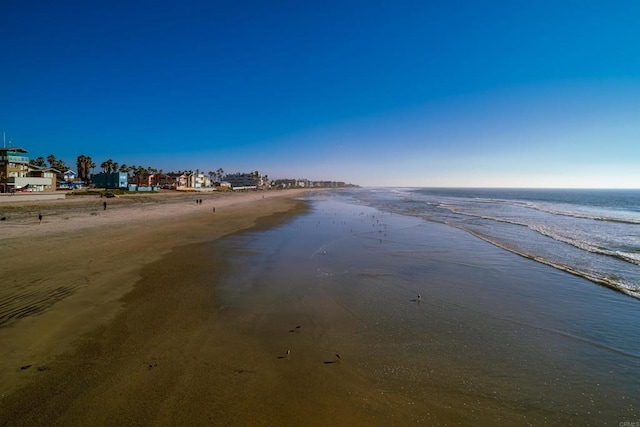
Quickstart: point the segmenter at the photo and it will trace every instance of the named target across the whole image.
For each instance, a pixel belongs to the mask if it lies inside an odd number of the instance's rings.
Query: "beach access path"
[[[135,304],[125,302],[125,296],[133,291],[140,278],[143,267],[186,245],[211,241],[223,236],[256,226],[257,222],[282,219],[305,205],[295,198],[302,195],[308,190],[269,191],[238,193],[168,193],[123,196],[109,199],[92,196],[71,196],[62,201],[27,202],[20,205],[4,204],[0,207],[0,215],[7,218],[0,223],[0,284],[0,420],[0,424],[15,419],[17,408],[26,400],[36,413],[40,402],[28,401],[37,389],[56,389],[55,368],[81,362],[73,358],[85,358],[95,363],[102,356],[82,354],[81,347],[86,337],[101,330],[125,311],[144,311],[146,304],[163,297],[162,309],[167,311],[154,313],[151,319],[174,313],[178,318],[189,311],[189,307],[171,307],[175,301],[166,285],[149,291],[158,294],[136,299]],[[42,423],[53,415],[44,411],[39,418],[32,419],[28,408],[21,408],[21,418]],[[110,339],[118,340],[118,334],[129,336],[128,328],[135,328],[129,323],[118,323],[120,329],[111,331]],[[188,277],[189,265],[165,266],[178,276]],[[149,318],[140,319],[135,329],[153,331]],[[27,386],[30,391],[14,394]],[[65,405],[74,398],[66,396]]]

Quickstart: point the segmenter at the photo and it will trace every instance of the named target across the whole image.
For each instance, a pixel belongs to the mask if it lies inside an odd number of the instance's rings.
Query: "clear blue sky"
[[[636,1],[367,1],[76,1],[32,1],[2,2],[0,9],[0,128],[15,145],[28,149],[30,157],[55,155],[74,167],[78,154],[90,155],[98,165],[105,160],[172,170],[262,171],[272,178],[301,178],[339,180],[367,186],[640,187],[640,2]]]

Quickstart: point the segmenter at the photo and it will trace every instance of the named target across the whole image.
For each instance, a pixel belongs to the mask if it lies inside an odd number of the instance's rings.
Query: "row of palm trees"
[[[96,166],[91,157],[81,154],[77,159],[78,178],[84,182],[89,182],[90,174],[93,169]]]
[[[216,171],[210,171],[209,170],[208,175],[212,181],[215,178],[217,178],[217,181],[220,182],[222,181],[222,177],[223,178],[225,173],[223,169],[221,168],[220,168]]]
[[[50,167],[61,172],[66,172],[69,168],[63,160],[58,160],[52,153],[45,159],[41,156],[30,160],[30,164],[37,167],[47,167],[47,161]],[[91,157],[83,155],[78,156],[77,160],[78,178],[85,182],[88,182],[91,170],[96,166]]]
[[[106,173],[110,173],[119,172],[130,174],[137,177],[140,176],[144,176],[152,174],[163,173],[163,171],[152,167],[151,166],[147,167],[133,165],[121,164],[115,162],[111,159],[108,159],[100,164],[100,168]]]
[[[68,169],[64,161],[56,159],[56,157],[52,154],[47,156],[46,160],[41,156],[35,159],[30,160],[29,164],[39,167],[46,167],[48,162],[50,167],[54,169],[58,170],[62,172]]]

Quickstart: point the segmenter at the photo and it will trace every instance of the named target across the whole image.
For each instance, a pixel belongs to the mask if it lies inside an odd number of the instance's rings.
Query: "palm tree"
[[[46,163],[43,157],[39,157],[35,159],[32,159],[29,163],[34,166],[39,167],[45,167],[46,165]]]
[[[78,177],[81,181],[85,181],[85,178],[87,174],[85,174],[85,168],[87,165],[87,158],[84,154],[80,154],[76,159],[76,167],[78,171]]]
[[[95,164],[90,156],[84,156],[83,163],[83,175],[81,179],[85,181],[86,182],[88,182],[90,177],[91,171],[92,168],[95,167]]]
[[[49,163],[50,167],[59,171],[62,172],[68,169],[68,168],[65,163],[61,160],[57,160],[55,156],[53,154],[49,154],[51,155],[47,156],[47,160]]]
[[[139,186],[143,176],[148,175],[149,171],[145,168],[141,166],[138,166],[134,171],[134,176],[136,179],[136,184]]]
[[[110,173],[117,172],[118,170],[118,163],[113,161],[112,159],[105,160],[107,161],[102,162],[100,167],[102,168],[105,173]]]
[[[78,178],[82,181],[86,183],[88,181],[89,169],[90,158],[82,154],[77,157],[77,168]]]
[[[51,168],[55,168],[56,164],[57,166],[57,161],[54,155],[53,154],[49,154],[51,155],[47,156],[47,161],[48,161]]]
[[[224,175],[224,170],[221,168],[220,168],[215,172],[217,173],[218,181],[219,182],[221,182]]]

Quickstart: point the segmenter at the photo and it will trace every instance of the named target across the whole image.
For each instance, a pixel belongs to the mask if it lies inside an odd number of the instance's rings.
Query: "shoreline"
[[[350,414],[359,425],[410,425],[416,423],[460,425],[559,425],[571,421],[584,424],[610,422],[632,416],[637,405],[637,345],[633,320],[638,312],[635,303],[625,296],[600,287],[587,286],[587,281],[506,251],[455,228],[344,201],[330,196],[316,201],[310,213],[281,228],[252,236],[240,236],[221,241],[238,256],[237,269],[221,288],[223,300],[240,308],[232,327],[259,341],[267,350],[267,362],[291,348],[291,357],[274,367],[287,366],[277,373],[284,381],[263,387],[251,414],[269,412],[272,405],[295,401],[294,408],[280,407],[291,419],[331,422]],[[273,389],[282,401],[260,403]],[[336,419],[321,404],[344,412]],[[302,333],[289,333],[297,324],[302,326]],[[342,355],[340,363],[333,357],[334,351]],[[257,370],[262,361],[251,361]]]
[[[640,299],[640,292],[636,290],[626,288],[604,277],[600,277],[577,270],[559,263],[552,262],[541,257],[522,252],[512,248],[505,244],[500,243],[472,230],[466,229],[453,224],[445,224],[445,225],[458,229],[499,248],[519,256],[570,274],[587,280],[597,285],[630,297],[636,299]],[[427,219],[424,220],[439,224],[444,224],[440,222]]]
[[[177,249],[210,242],[227,235],[274,221],[282,221],[299,211],[304,203],[295,199],[310,190],[289,190],[281,192],[251,193],[203,196],[190,195],[153,200],[130,200],[109,206],[107,210],[97,215],[91,215],[100,207],[101,200],[68,203],[56,203],[41,224],[27,221],[23,224],[9,228],[0,241],[5,260],[0,279],[7,285],[0,290],[0,340],[3,344],[0,356],[0,413],[7,412],[2,419],[12,414],[10,401],[20,401],[17,395],[28,396],[35,390],[47,386],[60,366],[69,366],[66,357],[97,331],[108,330],[115,320],[129,311],[140,309],[149,304],[143,299],[134,306],[127,302],[148,266],[180,255]],[[197,265],[184,258],[185,266],[180,270],[185,275]],[[176,259],[168,265],[180,265],[180,260]],[[202,204],[196,204],[195,198],[202,198]]]
[[[155,253],[146,253],[137,221],[130,228],[109,230],[128,244],[126,254],[103,255],[125,268],[129,256],[150,257],[127,275],[111,270],[106,290],[119,276],[135,282],[130,291],[116,300],[109,317],[97,322],[94,318],[109,300],[88,301],[93,329],[72,342],[66,350],[44,360],[31,359],[29,369],[10,368],[27,385],[0,398],[0,424],[57,425],[324,425],[338,422],[347,425],[471,424],[490,425],[586,423],[628,419],[637,407],[637,343],[632,338],[636,306],[626,297],[598,287],[584,286],[585,280],[513,254],[458,229],[343,201],[339,194],[305,195],[303,201],[285,197],[266,212],[267,202],[250,200],[219,211],[228,214],[229,232],[223,239],[211,239],[213,215],[190,215],[192,223],[156,221],[145,239],[158,245]],[[57,310],[60,316],[73,312],[59,310],[74,294],[44,313],[21,320],[21,325]],[[45,333],[45,343],[58,342]],[[76,314],[86,307],[77,303]]]

